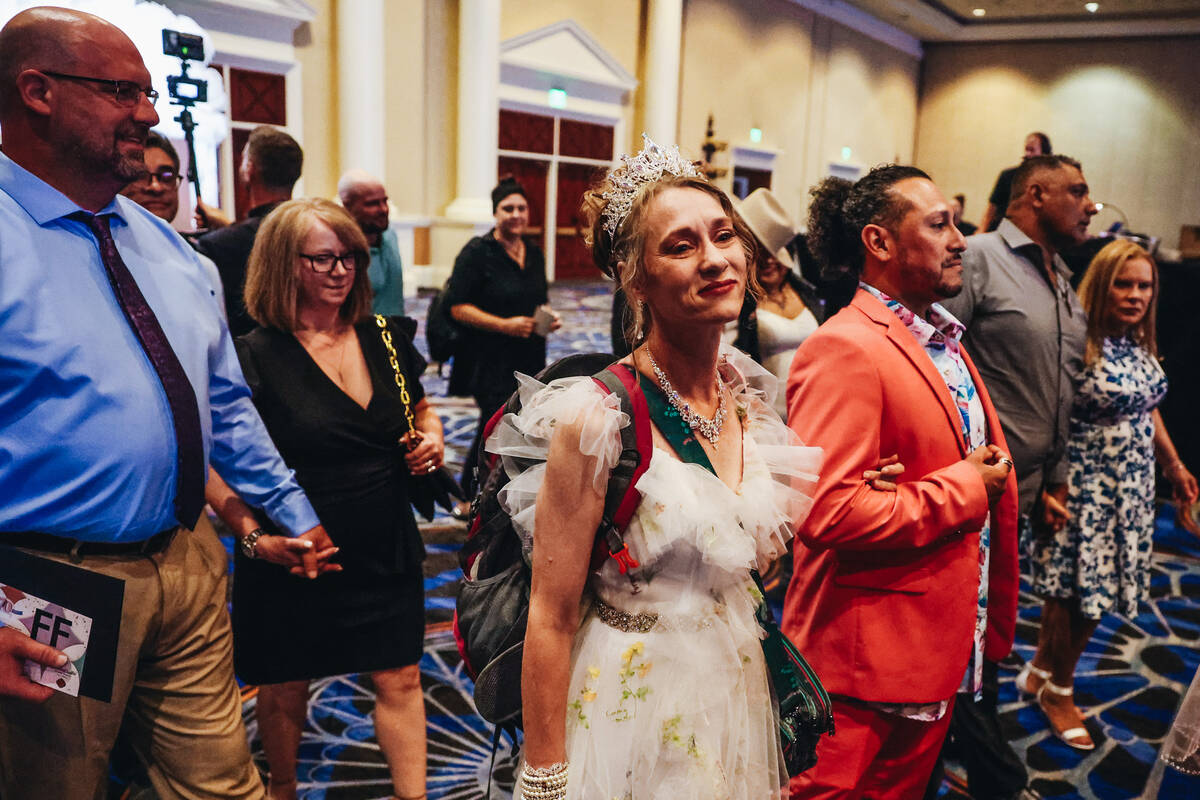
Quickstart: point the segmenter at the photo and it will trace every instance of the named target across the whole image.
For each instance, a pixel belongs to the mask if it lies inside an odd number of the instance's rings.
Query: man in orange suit
[[[833,698],[836,735],[819,743],[817,766],[791,780],[792,796],[804,798],[921,798],[943,741],[957,691],[979,692],[984,655],[997,660],[1010,651],[1015,627],[1017,586],[1016,486],[1001,427],[977,371],[959,343],[963,327],[937,304],[961,290],[964,239],[953,224],[951,207],[926,174],[915,168],[892,165],[876,168],[856,183],[830,177],[813,190],[807,244],[826,270],[847,270],[861,281],[853,302],[809,337],[797,352],[787,384],[789,424],[806,444],[823,447],[826,456],[811,512],[797,533],[793,575],[784,605],[783,628],[810,661]],[[895,493],[873,489],[864,474],[892,454],[905,466]]]

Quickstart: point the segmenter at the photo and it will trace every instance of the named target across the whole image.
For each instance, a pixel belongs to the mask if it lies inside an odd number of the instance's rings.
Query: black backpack
[[[427,311],[426,322],[426,338],[431,360],[443,364],[456,354],[463,337],[461,326],[453,318],[446,300],[449,283],[449,278],[442,289],[434,294]]]
[[[459,554],[464,577],[457,600],[453,631],[466,668],[475,681],[474,699],[481,716],[499,728],[521,728],[521,657],[528,612],[531,569],[524,555],[521,539],[498,500],[499,491],[508,483],[508,476],[496,456],[480,449],[475,458],[479,490],[472,507],[467,541]],[[598,528],[592,566],[598,568],[610,556],[618,561],[622,573],[636,566],[621,538],[641,498],[633,486],[649,464],[652,442],[649,413],[632,368],[611,363],[614,357],[606,352],[571,355],[552,363],[535,377],[544,383],[563,377],[591,375],[597,383],[619,398],[622,409],[633,422],[621,431],[622,453],[610,474],[602,519]],[[504,415],[521,411],[520,395],[516,392],[486,423],[481,442],[485,442]]]

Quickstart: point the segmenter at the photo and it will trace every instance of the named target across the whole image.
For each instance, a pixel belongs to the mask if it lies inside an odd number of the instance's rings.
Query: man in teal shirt
[[[380,181],[362,170],[350,170],[339,180],[338,191],[342,204],[355,219],[366,236],[370,247],[370,262],[368,274],[373,292],[373,313],[387,315],[404,315],[404,301],[402,267],[396,233],[389,229],[389,208],[387,192]]]

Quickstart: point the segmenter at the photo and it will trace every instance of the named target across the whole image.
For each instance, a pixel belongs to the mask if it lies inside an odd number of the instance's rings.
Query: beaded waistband
[[[674,615],[664,616],[654,612],[642,612],[634,613],[615,608],[595,596],[593,603],[597,616],[601,622],[613,628],[624,632],[647,633],[653,630],[657,632],[694,632],[711,628],[716,621],[725,615],[725,605],[717,601],[708,611],[690,615]]]
[[[659,614],[650,612],[631,613],[614,608],[598,598],[594,598],[594,603],[599,619],[611,627],[626,632],[646,633],[653,629],[659,620]]]

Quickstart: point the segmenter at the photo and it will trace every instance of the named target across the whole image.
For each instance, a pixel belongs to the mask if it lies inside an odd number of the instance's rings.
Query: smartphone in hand
[[[550,332],[557,317],[548,304],[543,304],[537,308],[534,314],[534,331],[537,335],[545,337]]]

